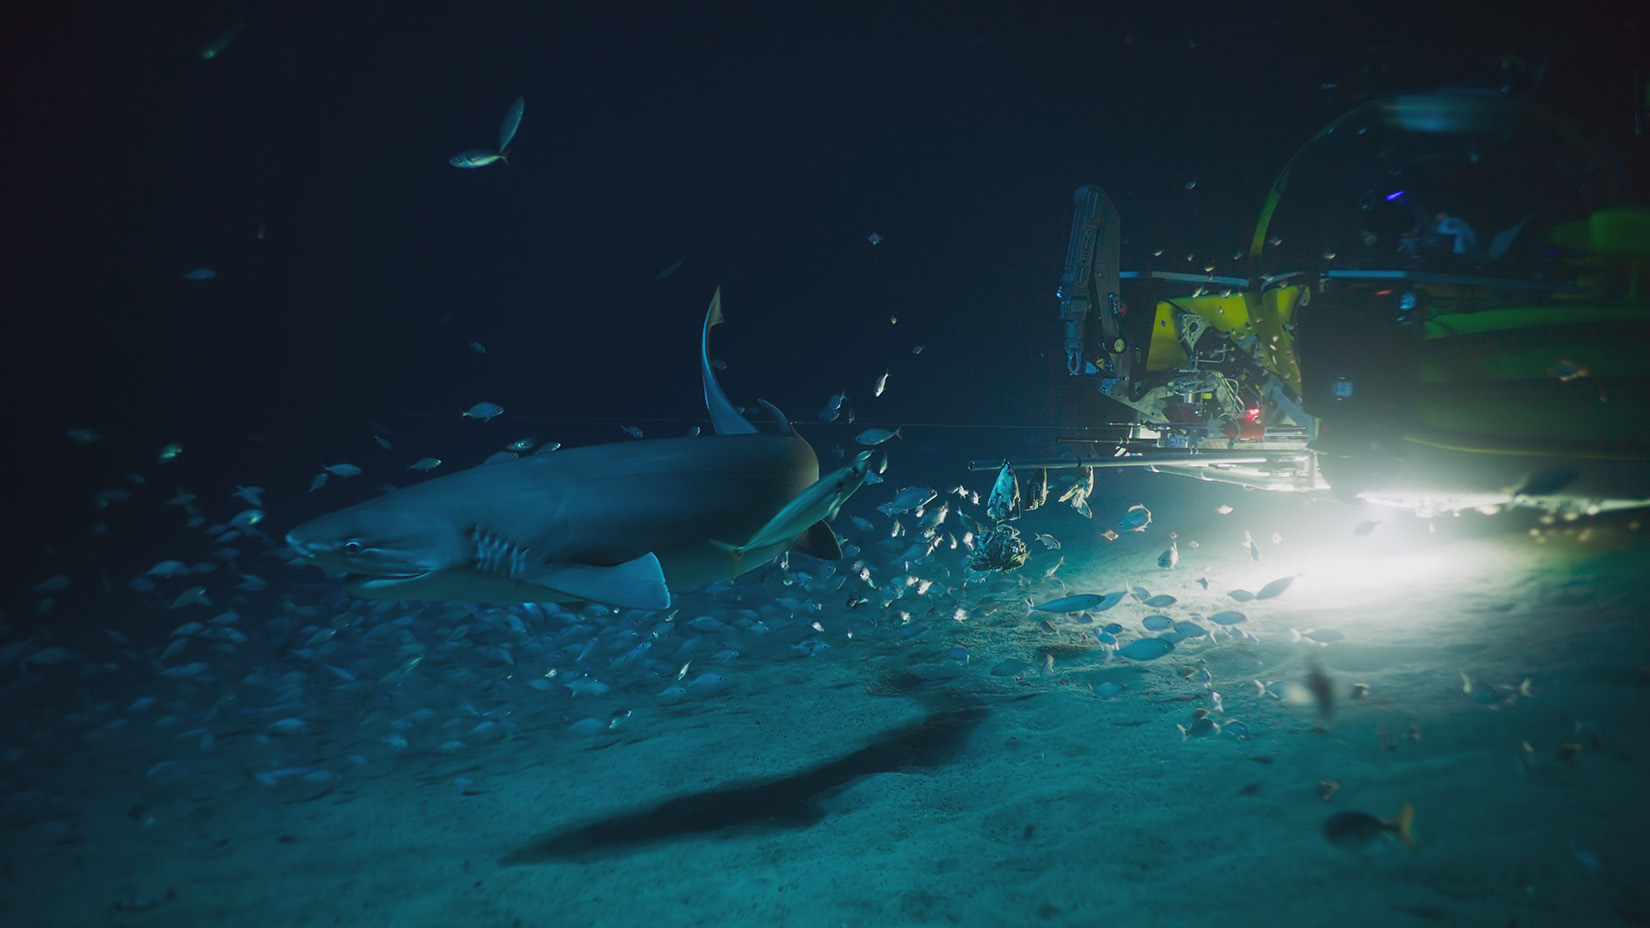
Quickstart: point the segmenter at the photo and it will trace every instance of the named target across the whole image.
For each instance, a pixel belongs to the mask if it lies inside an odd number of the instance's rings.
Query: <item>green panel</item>
[[[1556,380],[1562,375],[1608,379],[1650,376],[1650,325],[1635,323],[1625,324],[1589,324],[1501,330],[1427,341],[1420,345],[1416,373],[1421,382],[1462,382],[1492,380]]]
[[[1416,423],[1424,427],[1467,436],[1480,436],[1490,439],[1528,439],[1540,441],[1617,442],[1642,445],[1650,441],[1650,383],[1642,380],[1605,385],[1587,378],[1563,384],[1554,379],[1540,382],[1504,382],[1482,387],[1422,387],[1415,396],[1413,410]]]
[[[1519,307],[1438,316],[1425,322],[1425,338],[1431,339],[1512,329],[1603,323],[1636,322],[1650,324],[1650,306],[1604,306],[1579,304],[1575,305]]]

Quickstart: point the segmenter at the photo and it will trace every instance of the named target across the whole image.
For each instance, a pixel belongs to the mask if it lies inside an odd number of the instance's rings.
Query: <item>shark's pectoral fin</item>
[[[600,566],[580,564],[550,565],[536,575],[525,579],[573,597],[625,608],[659,610],[669,608],[671,598],[659,560],[650,552],[634,559],[614,566]]]
[[[826,521],[817,521],[792,541],[789,549],[823,560],[839,560],[843,555],[838,539]]]

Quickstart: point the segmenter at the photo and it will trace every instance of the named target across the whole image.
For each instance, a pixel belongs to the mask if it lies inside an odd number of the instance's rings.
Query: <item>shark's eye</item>
[[[342,545],[341,550],[345,555],[354,556],[361,554],[365,550],[365,546],[358,540],[350,540]]]

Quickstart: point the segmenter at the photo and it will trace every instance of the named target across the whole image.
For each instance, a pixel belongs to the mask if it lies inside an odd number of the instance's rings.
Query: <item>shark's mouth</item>
[[[433,570],[396,573],[378,573],[370,574],[346,572],[337,576],[341,583],[354,586],[369,587],[375,584],[386,583],[394,583],[420,579],[429,575]]]

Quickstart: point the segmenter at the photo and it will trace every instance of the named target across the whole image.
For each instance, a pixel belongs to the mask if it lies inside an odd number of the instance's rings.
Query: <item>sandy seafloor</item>
[[[1239,608],[1262,643],[1191,641],[1154,663],[1103,662],[1089,624],[1004,606],[1010,580],[963,622],[939,617],[919,636],[844,639],[841,594],[818,615],[830,647],[817,655],[731,661],[715,695],[659,706],[661,680],[600,698],[634,710],[621,727],[592,736],[568,732],[583,699],[556,692],[517,702],[514,733],[449,755],[417,745],[395,756],[378,745],[379,690],[342,687],[302,740],[301,761],[341,772],[334,782],[261,784],[251,774],[293,760],[292,741],[222,735],[209,748],[136,724],[88,737],[131,699],[175,685],[152,675],[55,679],[7,701],[0,802],[0,925],[302,926],[1153,925],[1650,925],[1650,593],[1650,548],[1625,517],[1540,526],[1524,515],[1440,517],[1433,532],[1410,514],[1391,514],[1366,538],[1351,533],[1373,511],[1152,477],[1139,484],[1159,516],[1149,531],[1108,544],[1095,536],[1124,506],[1098,506],[1093,524],[1062,508],[1027,515],[1021,528],[1062,537],[1062,551],[1036,554],[1029,577],[1063,554],[1065,592],[1104,592],[1135,583],[1179,597],[1175,618]],[[847,755],[925,715],[979,708],[948,751],[847,782],[817,799],[814,817],[555,851],[556,833],[709,790],[785,777]],[[1331,847],[1319,830],[1327,815],[1352,808],[1387,817],[1413,801],[1419,854],[1387,841],[1362,852]],[[1301,685],[1313,659],[1326,668],[1339,697],[1328,733],[1314,732],[1315,708],[1261,695],[1253,680]],[[1183,740],[1179,730],[1209,691],[1180,674],[1201,664],[1248,736]],[[1301,573],[1278,598],[1236,606],[1224,593]],[[1138,637],[1146,607],[1130,600],[1099,616]],[[1155,566],[1170,529],[1178,530],[1183,559],[1173,572]],[[1463,672],[1513,698],[1488,705],[1463,690]],[[1290,629],[1337,629],[1345,638],[1326,646],[1292,639]],[[867,514],[893,490],[878,486],[849,508]],[[1032,664],[1017,678],[990,674],[1007,657]],[[770,597],[771,585],[742,581],[729,596]],[[1095,685],[1125,683],[1121,698],[1098,698]],[[1240,545],[1245,529],[1261,544],[1258,563]],[[1052,582],[1035,582],[1033,599],[1060,595]],[[1348,698],[1353,683],[1369,685],[1366,701]],[[1321,780],[1340,784],[1327,802]]]

